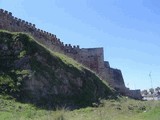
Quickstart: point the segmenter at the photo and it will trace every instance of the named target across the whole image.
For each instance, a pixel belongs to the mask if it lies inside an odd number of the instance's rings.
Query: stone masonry
[[[132,90],[132,91],[125,87],[125,85],[122,74],[120,70],[116,69],[110,67],[109,62],[105,61],[104,60],[104,55],[103,48],[81,48],[77,45],[78,46],[72,46],[69,44],[65,44],[64,46],[63,42],[61,42],[59,38],[55,37],[57,36],[53,34],[36,28],[35,24],[30,23],[21,19],[19,19],[16,17],[12,16],[12,13],[2,9],[0,9],[0,29],[7,30],[13,32],[23,32],[27,33],[32,36],[39,42],[44,45],[48,48],[54,51],[59,52],[68,56],[72,58],[78,62],[89,68],[93,71],[102,79],[108,82],[110,85],[111,86],[122,94],[125,95],[132,97],[132,98],[141,99],[140,92],[140,90]]]

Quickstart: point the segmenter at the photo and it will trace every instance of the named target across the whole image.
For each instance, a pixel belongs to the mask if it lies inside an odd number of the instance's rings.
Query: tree
[[[147,95],[148,93],[148,91],[146,90],[142,90],[141,93],[143,95]]]
[[[149,91],[152,95],[154,93],[154,89],[152,88],[150,88]]]
[[[158,87],[156,88],[155,89],[156,92],[160,92],[160,87]]]

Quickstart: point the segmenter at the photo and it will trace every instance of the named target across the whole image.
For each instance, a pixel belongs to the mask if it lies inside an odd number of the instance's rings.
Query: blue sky
[[[104,52],[105,60],[110,62],[110,65],[114,68],[121,69],[127,87],[134,89],[146,89],[151,88],[151,80],[149,76],[150,71],[153,83],[153,87],[160,86],[160,44],[160,0],[94,0],[47,0],[43,1],[39,0],[0,0],[0,8],[6,9],[8,11],[12,12],[14,16],[18,17],[27,21],[35,24],[39,28],[57,35],[64,43],[70,43],[73,45],[80,45],[81,48],[100,47],[104,47]]]

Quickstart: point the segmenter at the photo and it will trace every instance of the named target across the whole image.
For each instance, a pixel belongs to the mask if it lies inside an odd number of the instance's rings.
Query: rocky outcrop
[[[55,53],[43,47],[36,42],[28,36],[24,34],[18,33],[13,34],[6,32],[0,32],[0,93],[4,93],[9,94],[13,96],[22,101],[36,103],[34,104],[54,106],[60,105],[63,106],[67,105],[71,106],[75,105],[80,106],[90,105],[94,102],[98,102],[99,98],[107,98],[114,95],[113,94],[112,90],[100,79],[94,73],[87,69],[83,67],[78,63],[72,59],[62,54]]]

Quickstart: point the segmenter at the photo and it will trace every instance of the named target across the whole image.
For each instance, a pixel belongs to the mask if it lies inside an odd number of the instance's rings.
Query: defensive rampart
[[[104,61],[104,55],[103,48],[81,48],[77,45],[78,46],[73,46],[70,44],[65,44],[58,38],[53,34],[40,29],[36,28],[35,24],[30,23],[26,21],[13,16],[12,17],[12,13],[2,9],[0,9],[0,29],[7,30],[13,32],[23,32],[27,33],[31,35],[38,41],[44,45],[48,48],[54,51],[62,53],[70,57],[71,57],[80,63],[89,68],[102,78],[102,79],[107,81],[111,86],[125,95],[126,94],[127,96],[129,92],[129,91],[125,86],[125,85],[122,74],[120,70],[111,68],[108,61]],[[134,94],[133,97],[135,98],[136,95]],[[132,94],[130,94],[128,95],[132,96]],[[134,93],[132,90],[131,92]]]

